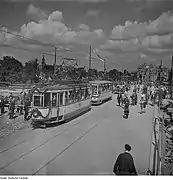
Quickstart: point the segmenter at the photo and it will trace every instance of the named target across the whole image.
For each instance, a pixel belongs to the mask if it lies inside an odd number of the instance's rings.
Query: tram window
[[[57,105],[57,93],[52,93],[52,105],[53,107]]]
[[[65,105],[69,104],[68,103],[68,92],[65,92]]]
[[[77,100],[80,101],[81,99],[81,90],[80,88],[77,92]]]
[[[65,92],[60,92],[59,99],[59,104],[60,106],[63,105],[63,93]]]
[[[40,96],[34,96],[34,106],[40,106]]]
[[[101,92],[101,86],[99,86],[98,89],[98,93],[100,96]]]
[[[103,93],[105,91],[105,87],[103,83],[102,88]]]
[[[74,101],[73,96],[73,95],[72,91],[69,91],[69,103],[72,103]]]
[[[48,107],[50,103],[50,93],[45,93],[44,96],[44,107]]]
[[[81,99],[84,100],[85,98],[85,89],[82,89],[81,92]]]
[[[107,92],[108,88],[108,84],[105,84],[106,90]]]
[[[85,99],[86,99],[90,97],[90,91],[89,90],[91,89],[87,88],[86,87],[85,95]]]
[[[88,89],[86,87],[85,92],[85,99],[87,99],[88,95]]]
[[[92,94],[97,94],[97,86],[92,86]]]
[[[73,89],[72,93],[71,97],[72,95],[72,102],[75,102],[76,100],[76,91],[77,90]]]
[[[80,89],[76,90],[75,97],[75,101],[78,102],[79,100],[79,90]]]

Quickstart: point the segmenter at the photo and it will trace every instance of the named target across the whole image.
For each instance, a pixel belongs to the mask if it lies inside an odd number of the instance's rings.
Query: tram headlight
[[[39,115],[38,110],[33,110],[33,113],[32,114],[34,118],[37,118]]]
[[[92,100],[98,100],[98,97],[92,97]]]

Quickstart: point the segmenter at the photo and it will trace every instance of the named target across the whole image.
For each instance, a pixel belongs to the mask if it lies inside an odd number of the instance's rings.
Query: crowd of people
[[[7,96],[1,96],[0,99],[0,103],[1,115],[3,115],[6,111],[4,110],[7,110],[8,111],[9,119],[14,119],[15,115],[15,114],[22,115],[24,114],[24,120],[28,120],[29,109],[31,102],[31,94],[30,90],[27,94],[24,90],[22,90],[19,95],[14,95],[13,93],[9,93],[9,95]]]
[[[140,112],[141,114],[146,112],[146,108],[149,104],[153,106],[154,105],[156,104],[161,107],[163,99],[169,99],[170,97],[169,92],[167,87],[163,85],[156,85],[153,83],[149,84],[145,83],[137,84],[134,83],[132,87],[133,87],[132,91],[133,91],[129,99],[128,94],[129,89],[130,91],[129,85],[127,88],[127,85],[122,85],[118,92],[117,98],[118,106],[122,106],[124,109],[124,118],[128,118],[129,114],[129,107],[130,105],[135,106],[139,104],[140,108]]]

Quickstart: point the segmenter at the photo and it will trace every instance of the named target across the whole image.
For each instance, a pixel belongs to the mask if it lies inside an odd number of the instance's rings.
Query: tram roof
[[[110,81],[105,81],[98,80],[94,81],[90,81],[90,84],[96,84],[109,83],[113,83]]]
[[[35,85],[34,90],[39,89],[39,91],[43,92],[46,91],[58,90],[73,89],[71,88],[85,87],[89,84],[85,83],[81,83],[79,84],[64,84],[66,85],[62,84],[55,84],[49,85],[51,84],[48,85],[36,86]]]

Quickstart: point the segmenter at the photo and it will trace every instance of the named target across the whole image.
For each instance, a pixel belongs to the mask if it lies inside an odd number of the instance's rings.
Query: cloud
[[[151,34],[166,34],[173,33],[173,13],[169,11],[164,13],[163,14],[156,19],[156,20],[149,22],[146,28],[147,28],[147,32]]]
[[[89,26],[88,26],[84,24],[80,24],[79,26],[79,30],[86,31],[90,31],[90,30]]]
[[[99,12],[100,11],[93,10],[89,10],[86,14],[86,16],[93,16],[91,17],[95,16],[98,16]]]
[[[118,25],[114,26],[110,35],[110,37],[105,44],[100,46],[101,49],[113,51],[121,53],[130,52],[137,52],[137,51],[141,52],[146,51],[150,53],[161,54],[166,54],[166,52],[168,52],[172,51],[173,47],[173,13],[169,11],[170,12],[165,12],[161,14],[158,18],[152,21],[145,22],[141,23],[137,22],[126,21],[124,25]]]
[[[48,15],[42,10],[41,9],[36,7],[32,4],[30,4],[27,9],[27,15],[31,16],[35,18],[36,18],[36,20],[44,19],[47,18]]]
[[[45,19],[40,20],[36,21],[30,21],[30,22],[26,24],[22,24],[20,32],[13,32],[16,34],[32,39],[49,44],[61,45],[80,44],[95,44],[104,38],[105,38],[104,33],[102,29],[96,29],[92,31],[90,31],[90,29],[87,25],[83,24],[79,25],[77,30],[74,30],[68,27],[63,21],[63,16],[62,12],[58,11],[53,11],[55,12],[50,13],[48,17]],[[23,44],[34,48],[37,43],[30,40],[24,38],[22,39],[16,36],[6,33],[0,33],[0,43],[3,43],[3,45],[11,44],[20,45],[23,47]],[[35,10],[31,12],[40,11],[42,10],[40,9],[33,9]]]
[[[124,25],[119,25],[114,27],[111,34],[110,38],[113,39],[121,39],[119,40],[123,39],[136,38],[144,36],[147,34],[146,27],[145,23],[139,23],[135,21],[136,22],[126,21]]]

